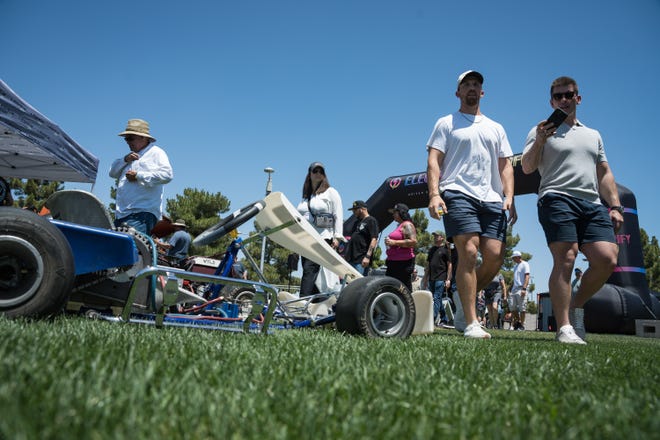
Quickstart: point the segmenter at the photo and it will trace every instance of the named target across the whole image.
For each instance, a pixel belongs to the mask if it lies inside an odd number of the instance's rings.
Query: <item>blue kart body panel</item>
[[[73,254],[75,267],[75,274],[79,275],[112,268],[130,266],[136,263],[139,257],[138,251],[132,236],[120,232],[55,220],[50,221],[62,232],[68,241]]]

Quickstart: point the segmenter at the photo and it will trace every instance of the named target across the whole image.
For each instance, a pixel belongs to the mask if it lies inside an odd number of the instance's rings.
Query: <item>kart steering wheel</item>
[[[263,200],[259,200],[238,210],[224,218],[220,220],[220,222],[204,231],[193,240],[192,244],[195,246],[204,246],[220,238],[244,223],[259,213],[266,205]]]

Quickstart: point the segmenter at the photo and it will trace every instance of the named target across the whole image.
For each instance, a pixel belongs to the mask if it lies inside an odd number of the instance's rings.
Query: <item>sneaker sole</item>
[[[584,341],[568,340],[566,340],[556,339],[557,342],[565,344],[582,345],[586,345],[588,344]]]
[[[490,334],[486,333],[485,335],[479,336],[475,336],[465,335],[464,334],[465,338],[472,339],[491,339],[492,336]]]

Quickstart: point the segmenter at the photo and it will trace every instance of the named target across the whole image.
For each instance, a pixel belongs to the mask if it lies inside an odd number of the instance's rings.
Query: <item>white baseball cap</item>
[[[464,72],[459,75],[457,83],[457,88],[467,77],[471,76],[476,77],[477,81],[478,80],[482,85],[484,81],[484,78],[482,74],[474,70],[469,70]]]
[[[513,251],[512,256],[512,258],[516,257],[520,257],[522,256],[521,252],[516,250],[517,251]]]

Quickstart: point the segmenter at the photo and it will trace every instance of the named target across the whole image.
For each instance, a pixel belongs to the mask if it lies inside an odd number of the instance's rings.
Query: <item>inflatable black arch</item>
[[[625,220],[624,225],[617,235],[619,247],[618,264],[608,281],[585,305],[585,326],[588,332],[601,333],[635,334],[635,319],[656,319],[660,312],[660,300],[650,292],[644,267],[636,201],[634,194],[627,187],[617,184],[620,200],[625,209],[624,216]],[[427,175],[425,171],[417,173],[388,177],[366,202],[370,213],[378,222],[380,232],[392,222],[391,214],[387,211],[397,202],[406,203],[411,209],[424,208],[428,205]],[[515,184],[514,195],[537,194],[540,178],[538,172],[528,175],[522,173],[521,160],[521,153],[513,157]],[[352,215],[343,224],[343,231],[351,231],[357,219]]]

